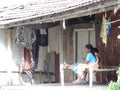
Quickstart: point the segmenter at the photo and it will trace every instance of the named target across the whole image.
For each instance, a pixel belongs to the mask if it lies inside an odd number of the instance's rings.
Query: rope
[[[116,20],[115,20],[111,22],[107,23],[106,24],[112,23],[110,24],[115,23],[120,21],[120,19]]]

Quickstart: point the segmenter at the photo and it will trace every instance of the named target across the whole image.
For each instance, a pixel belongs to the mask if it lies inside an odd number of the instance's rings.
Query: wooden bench
[[[108,66],[106,67],[102,68],[104,69],[94,69],[90,68],[88,69],[89,79],[89,87],[91,88],[93,85],[93,76],[94,72],[104,72],[115,71],[120,67],[118,66]],[[62,63],[60,66],[60,73],[61,85],[64,86],[64,70],[67,70],[65,69],[64,68],[63,64]]]
[[[96,72],[102,72],[100,73],[104,72],[115,71],[120,67],[118,66],[108,66],[102,69],[95,69],[89,68],[89,72],[88,70],[89,74],[88,72],[89,76],[89,87],[92,87],[93,85],[93,73]],[[103,75],[100,75],[100,79],[102,79],[101,76]]]

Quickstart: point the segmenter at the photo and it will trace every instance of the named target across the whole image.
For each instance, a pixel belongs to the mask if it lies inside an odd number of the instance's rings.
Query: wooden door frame
[[[78,32],[83,31],[88,31],[89,33],[88,40],[89,38],[89,44],[90,42],[90,31],[95,31],[95,28],[89,28],[85,29],[76,29],[75,28],[74,33],[73,37],[74,35],[73,39],[74,41],[73,42],[74,54],[74,59],[76,63],[77,61],[77,45],[78,41],[77,43],[78,39]]]

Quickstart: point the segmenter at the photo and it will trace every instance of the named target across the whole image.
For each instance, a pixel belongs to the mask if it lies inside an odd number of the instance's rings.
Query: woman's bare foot
[[[63,64],[65,69],[69,68],[67,67],[67,63],[65,61],[64,64]]]
[[[83,81],[80,80],[78,79],[72,82],[74,84],[78,84]]]
[[[84,79],[79,79],[79,78],[71,83],[76,84],[86,84],[88,82]]]

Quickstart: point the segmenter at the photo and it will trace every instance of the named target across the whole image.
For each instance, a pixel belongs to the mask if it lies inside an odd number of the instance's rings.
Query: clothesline
[[[119,22],[120,20],[120,19],[116,20],[115,20],[111,22],[107,23],[105,24],[109,24],[112,23],[111,24],[114,23]]]

